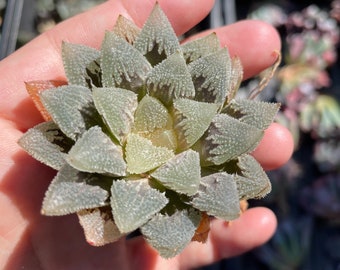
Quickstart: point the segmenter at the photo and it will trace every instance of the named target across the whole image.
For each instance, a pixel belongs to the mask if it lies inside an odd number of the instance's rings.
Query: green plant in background
[[[54,216],[77,213],[88,242],[93,245],[101,245],[112,242],[136,230],[165,258],[176,256],[193,239],[197,239],[200,225],[213,216],[229,221],[238,217],[241,211],[240,200],[263,197],[270,191],[271,185],[267,176],[257,161],[249,154],[257,145],[279,109],[279,104],[245,99],[234,99],[244,74],[238,57],[230,58],[227,48],[220,48],[219,41],[214,33],[181,46],[165,14],[157,3],[144,26],[140,29],[123,17],[119,18],[112,32],[106,32],[100,51],[86,46],[66,43],[62,47],[62,56],[68,83],[58,87],[56,82],[29,82],[26,87],[47,121],[31,129],[18,142],[32,157],[59,171],[46,192],[42,207],[42,214]],[[43,91],[52,85],[57,86]]]

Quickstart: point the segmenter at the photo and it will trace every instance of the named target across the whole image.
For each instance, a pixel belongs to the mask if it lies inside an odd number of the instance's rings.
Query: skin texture
[[[2,217],[0,223],[0,269],[6,269],[114,269],[188,269],[212,263],[218,260],[240,254],[264,243],[272,236],[276,227],[276,216],[268,209],[259,207],[248,210],[230,224],[216,219],[212,221],[210,234],[206,244],[192,243],[178,256],[169,260],[164,260],[140,238],[124,240],[102,247],[92,247],[86,243],[80,226],[75,215],[60,217],[45,217],[40,214],[40,208],[44,193],[55,172],[31,158],[17,145],[17,141],[27,129],[43,120],[26,93],[24,82],[34,80],[65,79],[60,55],[61,41],[84,44],[98,48],[106,30],[111,30],[118,15],[123,14],[141,27],[154,5],[155,0],[112,0],[60,24],[53,29],[40,36],[10,56],[0,62],[0,210]],[[243,21],[216,30],[223,46],[228,46],[231,54],[239,56],[245,69],[245,78],[255,75],[275,62],[274,50],[280,50],[280,39],[273,28],[261,22],[253,21]],[[205,17],[213,6],[213,0],[159,0],[160,5],[169,18],[178,35],[184,33]],[[285,163],[290,157],[293,147],[291,136],[281,125],[272,124],[254,155],[266,168],[273,169]]]

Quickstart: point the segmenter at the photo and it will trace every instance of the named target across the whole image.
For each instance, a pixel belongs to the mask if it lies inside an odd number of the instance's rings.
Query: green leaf
[[[166,163],[154,171],[151,175],[153,177],[160,181],[163,185],[169,188],[174,190],[179,193],[183,193],[189,195],[189,196],[193,195],[197,192],[200,181],[200,165],[199,154],[190,149],[175,156]]]
[[[217,114],[214,118],[202,142],[201,149],[201,157],[205,160],[211,162],[216,165],[218,165],[235,158],[245,153],[248,153],[255,149],[262,137],[264,132],[257,128],[241,122],[225,114]]]
[[[133,44],[136,38],[139,34],[141,30],[130,20],[121,15],[118,16],[120,17],[118,17],[114,27],[113,30],[114,33],[127,41],[128,43]]]
[[[81,225],[84,230],[86,240],[90,245],[95,246],[102,246],[106,244],[115,242],[125,235],[121,233],[115,224],[112,218],[112,214],[110,208],[106,207],[101,208],[97,208],[79,211],[77,214]]]
[[[231,83],[232,74],[231,65],[231,59],[227,49],[223,48],[216,52],[191,62],[188,66],[190,72],[195,86],[196,92],[195,100],[212,103],[223,104],[227,96]]]
[[[165,147],[154,146],[151,141],[143,137],[132,133],[127,136],[126,153],[125,151],[126,156],[127,168],[128,172],[135,174],[144,173],[156,168],[161,165],[174,156],[174,152]]]
[[[177,140],[176,135],[173,129],[172,118],[167,109],[159,100],[155,98],[148,95],[145,95],[143,99],[139,103],[135,115],[135,119],[134,123],[133,132],[137,133],[141,136],[146,138],[150,140],[154,146],[163,146],[174,151],[177,147]]]
[[[256,127],[260,129],[266,129],[272,123],[275,116],[279,109],[280,104],[276,103],[270,103],[245,99],[235,100],[234,98],[223,111],[224,112],[238,119],[242,122]]]
[[[156,249],[163,258],[170,258],[175,256],[179,254],[190,242],[193,236],[201,218],[201,215],[195,211],[189,211],[185,210],[183,211],[179,211],[170,216],[158,214],[141,228],[142,233],[150,245]]]
[[[18,142],[20,146],[26,150],[30,155],[39,161],[57,170],[58,170],[66,163],[65,159],[66,153],[71,146],[71,141],[69,146],[67,143],[69,139],[63,134],[55,123],[51,121],[42,123],[30,129],[20,138]]]
[[[195,89],[189,72],[184,59],[180,52],[176,52],[170,56],[162,62],[153,68],[149,74],[146,80],[147,85],[147,89],[150,95],[156,97],[166,104],[170,104],[174,99],[181,98],[193,98],[195,94]]]
[[[197,59],[216,52],[220,49],[220,42],[215,32],[201,38],[196,39],[192,41],[190,41],[182,45],[182,49],[184,57],[185,58],[187,63],[189,63]]]
[[[146,75],[151,70],[151,66],[142,54],[126,41],[124,39],[112,32],[107,32],[104,39],[101,50],[102,82],[104,87],[118,87],[138,92],[143,85]]]
[[[177,149],[177,137],[175,131],[172,129],[158,129],[150,133],[146,133],[142,134],[143,133],[137,133],[140,135],[148,139],[152,142],[153,145],[158,146],[166,147],[167,148],[174,151]]]
[[[101,127],[95,126],[86,131],[78,141],[74,145],[69,152],[67,158],[67,162],[73,167],[80,171],[96,173],[106,173],[118,176],[124,176],[126,173],[126,164],[123,158],[122,148],[119,146],[114,144],[108,136],[102,132]]]
[[[135,113],[134,132],[152,132],[156,130],[156,129],[165,128],[166,126],[170,127],[172,124],[172,120],[170,115],[166,107],[157,99],[151,96],[145,95],[143,99],[139,103]]]
[[[185,149],[191,147],[204,133],[208,128],[212,120],[215,115],[218,108],[217,104],[201,102],[187,99],[177,99],[174,103],[174,129],[176,130],[178,138],[178,143],[181,149]]]
[[[116,88],[93,88],[93,95],[94,103],[99,113],[101,114],[109,128],[118,141],[123,142],[126,136],[130,131],[133,124],[134,118],[134,114],[138,104],[137,98],[136,94],[130,91],[124,89]]]
[[[64,68],[69,85],[75,85],[84,86],[84,87],[88,86],[87,81],[88,77],[86,73],[86,67],[92,62],[96,60],[100,57],[100,52],[93,48],[82,45],[63,42],[62,47],[62,56]]]
[[[96,208],[107,205],[106,201],[109,195],[107,191],[97,186],[93,186],[87,183],[96,178],[95,176],[85,173],[81,173],[68,165],[64,165],[49,186],[44,198],[41,212],[45,215],[54,216],[64,215],[74,213],[84,209]]]
[[[181,50],[179,42],[177,37],[168,19],[164,13],[161,9],[158,3],[156,3],[151,13],[136,40],[134,44],[135,48],[141,52],[148,60],[153,66],[159,63],[177,51]]]
[[[235,219],[239,216],[240,212],[239,196],[235,180],[233,175],[230,175],[224,172],[212,174],[201,179],[201,184],[198,191],[197,195],[193,198],[192,203],[193,206],[201,211],[207,212],[207,214],[220,218],[227,221]]]
[[[51,116],[53,120],[59,127],[65,135],[74,140],[75,140],[88,128],[93,125],[93,119],[97,113],[94,107],[91,91],[87,87],[72,85],[68,85],[46,90],[40,93],[41,100],[44,106]]]
[[[252,156],[248,155],[244,155],[238,158],[238,165],[241,171],[240,174],[235,175],[235,178],[239,192],[240,200],[242,199],[249,200],[247,199],[261,198],[268,194],[271,190],[271,184],[269,179],[265,172],[257,161]]]
[[[161,193],[157,190],[150,187],[147,179],[141,179],[139,180],[132,180],[128,181],[120,180],[114,181],[111,188],[111,206],[114,219],[117,226],[122,233],[127,233],[135,230],[144,224],[163,208],[164,208],[168,201],[164,193]]]

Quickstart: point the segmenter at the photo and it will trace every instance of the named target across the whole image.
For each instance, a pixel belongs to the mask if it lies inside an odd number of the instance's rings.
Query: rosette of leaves
[[[215,34],[181,45],[161,7],[157,3],[142,29],[123,17],[119,17],[113,30],[106,33],[100,50],[80,45],[64,43],[62,47],[62,57],[68,82],[64,85],[51,81],[47,82],[37,81],[27,83],[27,88],[37,106],[47,121],[28,130],[18,143],[33,157],[58,171],[47,191],[42,206],[42,214],[52,216],[77,213],[88,243],[98,246],[112,242],[136,230],[165,258],[177,256],[191,240],[205,241],[209,230],[209,220],[211,216],[230,221],[240,216],[240,200],[263,197],[272,189],[268,178],[258,162],[249,154],[258,144],[277,111],[279,105],[245,99],[237,100],[235,96],[243,75],[240,59],[230,57],[227,48],[221,48]]]

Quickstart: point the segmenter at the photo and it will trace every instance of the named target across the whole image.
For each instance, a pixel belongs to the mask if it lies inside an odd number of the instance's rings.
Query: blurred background
[[[268,172],[273,186],[273,192],[261,201],[250,201],[250,207],[259,205],[271,208],[278,217],[279,225],[274,237],[265,245],[243,255],[202,268],[206,270],[238,269],[261,270],[271,269],[284,270],[340,270],[340,63],[338,59],[339,47],[340,0],[328,1],[279,0],[275,1],[227,0],[216,0],[215,6],[210,15],[189,33],[232,23],[238,20],[249,18],[266,21],[276,27],[281,36],[283,47],[282,52],[283,60],[274,78],[257,98],[262,100],[281,102],[282,108],[276,120],[291,130],[295,141],[295,151],[293,157],[283,168]],[[0,60],[36,36],[52,27],[59,22],[99,4],[106,0],[0,0]],[[247,80],[242,85],[241,93],[247,93],[255,87],[261,79],[261,73],[258,78]]]

